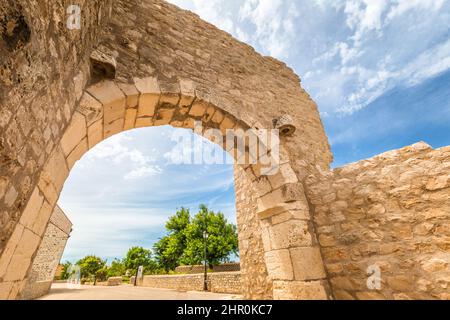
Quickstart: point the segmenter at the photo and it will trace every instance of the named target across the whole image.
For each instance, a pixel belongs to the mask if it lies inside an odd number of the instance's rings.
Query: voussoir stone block
[[[72,151],[80,142],[87,134],[86,124],[86,120],[84,116],[79,112],[75,112],[73,116],[72,115],[72,120],[64,135],[61,140],[60,144],[65,156],[68,156]]]
[[[50,156],[50,157],[43,169],[46,174],[46,177],[49,178],[58,194],[61,191],[66,179],[69,174],[69,169],[68,169],[65,157],[61,148],[56,147]]]
[[[23,280],[30,265],[31,259],[34,253],[37,249],[39,245],[41,238],[27,228],[24,228],[21,238],[14,252],[13,256],[9,265],[3,278],[4,281],[14,281]]]
[[[44,196],[40,194],[39,188],[37,187],[36,187],[33,192],[29,200],[21,217],[20,222],[22,225],[31,229],[35,223],[44,201]]]
[[[78,160],[80,160],[83,155],[89,150],[87,137],[86,137],[79,143],[66,159],[69,170],[73,167]]]
[[[138,117],[153,117],[156,107],[159,103],[161,92],[157,79],[152,77],[149,77],[141,79],[137,78],[134,79],[135,85],[137,89],[140,93],[138,113]]]
[[[90,93],[85,92],[82,97],[78,111],[85,116],[87,126],[91,125],[98,120],[103,118],[103,106],[99,101],[89,94]]]
[[[139,103],[139,98],[140,94],[134,84],[123,83],[119,83],[118,85],[121,90],[122,90],[126,97],[126,107],[129,108],[137,108]]]
[[[90,125],[87,131],[89,149],[93,148],[96,145],[101,142],[104,138],[104,128],[103,119],[101,119]]]
[[[107,106],[111,107],[124,105],[125,100],[125,96],[122,90],[118,86],[115,82],[111,81],[103,81],[87,88],[87,92],[97,99],[103,106]]]
[[[24,231],[24,227],[19,223],[20,224],[17,224],[11,236],[8,241],[4,250],[0,258],[0,278],[4,279],[7,269],[11,262],[12,258],[19,243],[22,237],[22,235]]]
[[[173,117],[175,112],[175,108],[171,107],[162,107],[160,108],[159,108],[154,118],[154,126],[161,126],[166,125],[170,123]]]
[[[124,123],[124,130],[129,130],[134,128],[135,126],[138,110],[134,108],[131,108],[126,110],[125,118]]]

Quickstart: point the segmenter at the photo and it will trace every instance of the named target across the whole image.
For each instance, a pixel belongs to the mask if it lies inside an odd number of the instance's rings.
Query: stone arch
[[[15,70],[33,76],[13,85],[8,81],[9,75],[0,75],[0,81],[7,84],[6,91],[0,86],[2,110],[0,121],[0,157],[5,165],[0,168],[0,209],[6,218],[0,231],[0,298],[18,298],[27,280],[27,273],[43,235],[43,231],[72,165],[86,150],[109,135],[141,126],[169,124],[189,128],[193,120],[203,120],[207,127],[223,129],[233,126],[241,128],[273,128],[275,121],[288,114],[297,130],[292,136],[281,138],[281,160],[279,173],[272,176],[261,175],[261,166],[235,166],[236,184],[244,197],[237,197],[241,252],[249,252],[243,262],[250,290],[245,294],[249,298],[276,298],[307,299],[326,298],[330,296],[313,221],[303,186],[307,177],[327,170],[332,157],[316,105],[301,87],[299,77],[283,63],[272,58],[259,55],[253,48],[234,39],[228,34],[203,21],[195,14],[182,10],[162,0],[143,0],[91,1],[86,1],[81,7],[84,17],[82,30],[64,30],[65,12],[61,4],[52,4],[47,0],[41,0],[48,2],[48,6],[22,6],[24,16],[31,31],[31,40],[23,49],[8,53],[8,64],[21,63]],[[48,37],[36,37],[44,29],[59,30]],[[48,19],[33,19],[45,15],[56,17],[48,20],[52,28],[45,24]],[[221,112],[225,118],[219,122],[217,112]],[[208,107],[215,112],[209,120]],[[157,106],[153,111],[151,104],[157,99]],[[47,54],[42,54],[42,48],[49,48]],[[102,75],[111,80],[101,82]],[[186,118],[180,121],[184,111]],[[139,103],[146,105],[140,110]]]
[[[2,255],[2,259],[9,258],[10,262],[2,271],[4,280],[26,281],[27,267],[31,263],[39,245],[40,240],[66,179],[74,165],[87,151],[106,138],[124,131],[142,127],[169,125],[177,127],[194,129],[194,121],[201,121],[206,128],[216,128],[224,132],[229,129],[250,129],[251,125],[216,106],[212,97],[197,96],[194,82],[185,80],[171,86],[174,90],[162,92],[160,82],[157,78],[135,78],[132,82],[102,81],[87,88],[84,93],[59,144],[55,146],[44,166],[37,185],[8,244],[6,255]],[[305,298],[326,298],[324,284],[307,282],[312,276],[314,280],[325,278],[318,248],[313,247],[315,237],[308,222],[309,214],[306,199],[285,151],[281,149],[279,168],[276,174],[267,176],[260,173],[261,163],[236,165],[236,182],[240,183],[237,193],[246,193],[254,203],[248,204],[247,212],[241,209],[238,215],[253,214],[253,217],[238,217],[238,221],[247,221],[238,225],[241,240],[244,254],[241,259],[243,265],[244,279],[252,288],[245,292],[246,298],[284,298],[289,291],[288,287],[293,286],[287,297],[296,298],[296,286],[303,283],[314,287],[300,289]],[[310,262],[301,261],[302,266],[296,268],[292,258],[296,254],[300,254],[303,259],[313,258]],[[263,270],[264,279],[253,279],[252,269]],[[20,296],[20,286],[10,294]],[[24,270],[18,270],[16,264],[20,260]],[[225,150],[234,154],[233,150]]]

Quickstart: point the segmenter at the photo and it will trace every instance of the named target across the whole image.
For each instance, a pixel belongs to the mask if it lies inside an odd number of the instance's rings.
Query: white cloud
[[[423,52],[412,61],[405,66],[400,74],[400,78],[410,85],[414,85],[449,69],[450,69],[450,38],[445,42],[437,45]]]
[[[124,176],[125,181],[126,180],[133,180],[140,179],[160,174],[162,172],[161,168],[157,165],[153,165],[155,166],[146,166],[140,167],[131,171]]]
[[[448,38],[448,26],[450,22],[450,1],[446,0],[299,0],[295,1],[281,0],[213,0],[207,4],[201,0],[172,0],[189,7],[213,23],[224,24],[220,19],[230,19],[229,27],[237,38],[254,46],[262,52],[284,60],[298,72],[303,80],[303,84],[317,102],[323,113],[351,113],[364,107],[381,95],[396,86],[416,84],[450,68],[449,63],[450,54],[447,49],[445,43]]]
[[[129,132],[113,136],[99,144],[86,155],[86,159],[81,163],[81,167],[85,167],[91,165],[96,161],[101,160],[107,163],[111,163],[117,166],[124,164],[131,170],[122,177],[126,180],[133,180],[153,176],[159,174],[163,171],[160,166],[153,164],[156,162],[156,158],[146,154],[136,148],[130,149],[126,144],[132,140],[130,133]]]
[[[278,58],[284,58],[288,57],[292,46],[292,42],[295,38],[296,19],[298,16],[298,10],[295,2],[280,0],[247,0],[240,6],[239,15],[241,22],[250,22],[255,29],[255,33],[252,37],[252,40],[259,45],[271,55]]]
[[[413,10],[436,11],[441,9],[446,0],[395,0],[396,5],[392,6],[387,16],[388,20],[392,20],[404,14],[409,11]]]

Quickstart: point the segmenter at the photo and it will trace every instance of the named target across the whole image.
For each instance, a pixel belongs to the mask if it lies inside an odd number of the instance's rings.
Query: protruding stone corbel
[[[279,130],[281,136],[291,136],[295,133],[296,129],[293,119],[290,115],[286,114],[285,114],[273,120],[273,122],[274,128]]]
[[[103,46],[99,47],[92,52],[90,57],[91,67],[91,72],[92,82],[95,83],[105,79],[111,79],[111,80],[116,78],[116,65],[117,67],[116,59],[117,53],[110,50]]]

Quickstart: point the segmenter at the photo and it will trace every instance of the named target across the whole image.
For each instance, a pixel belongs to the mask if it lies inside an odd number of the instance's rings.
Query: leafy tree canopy
[[[76,263],[80,268],[81,276],[84,277],[94,276],[94,278],[96,278],[97,272],[102,269],[106,266],[106,261],[105,261],[98,257],[91,255],[85,257],[81,259]]]
[[[151,250],[145,249],[141,247],[132,247],[128,251],[123,263],[126,269],[131,271],[132,273],[136,272],[136,271],[139,266],[143,266],[147,271],[156,270],[157,266],[156,262],[152,259],[152,255]]]
[[[167,271],[175,269],[178,265],[193,265],[202,263],[204,259],[204,251],[205,241],[203,235],[206,230],[208,237],[206,241],[207,251],[207,262],[211,265],[218,264],[229,261],[230,254],[238,254],[238,239],[236,226],[228,222],[221,212],[216,213],[208,209],[205,205],[201,205],[199,211],[192,220],[189,210],[183,208],[170,218],[166,225],[168,235],[164,237],[154,246],[155,256],[157,261],[161,267]]]

